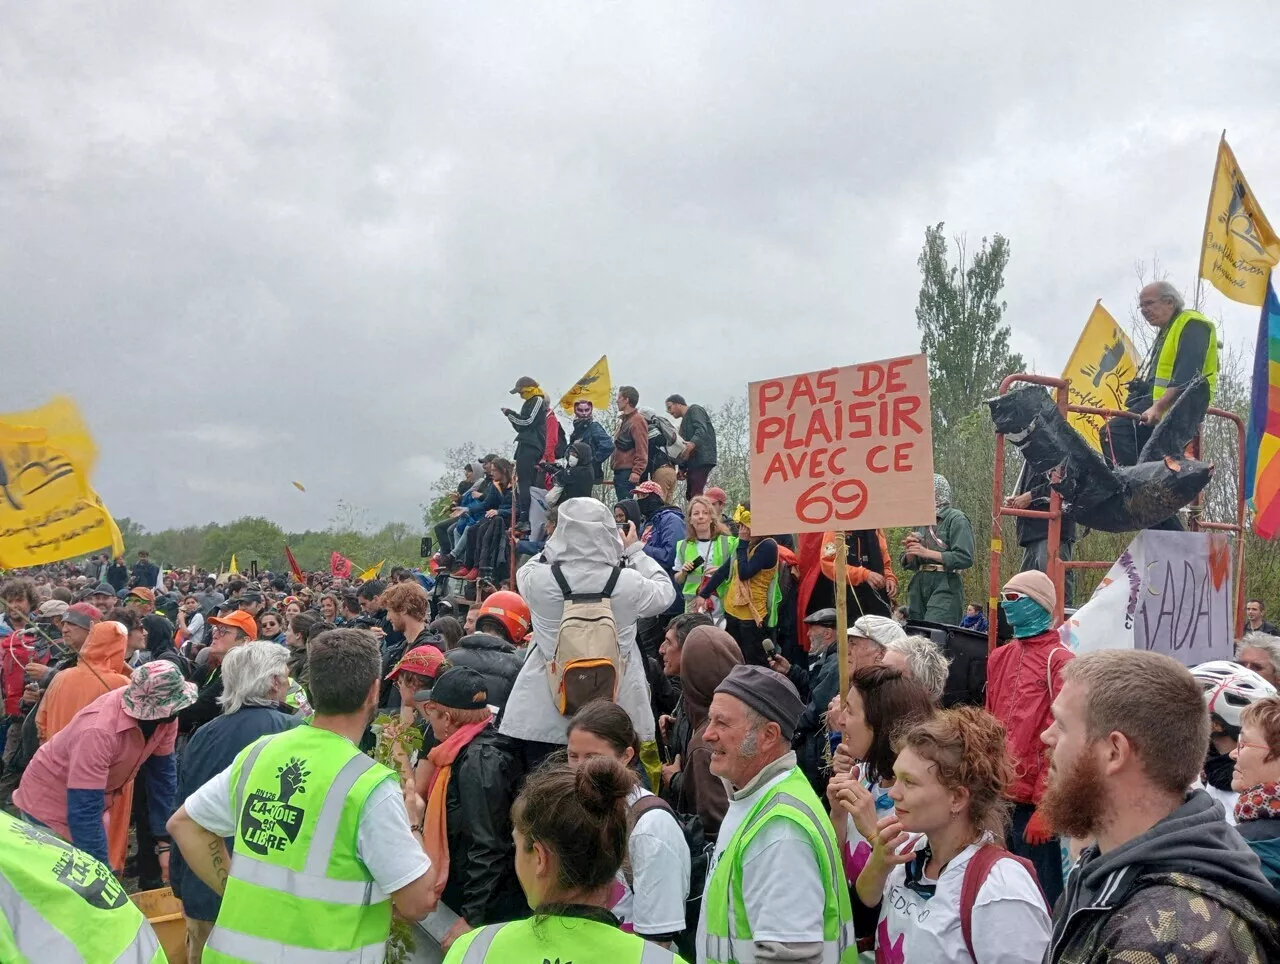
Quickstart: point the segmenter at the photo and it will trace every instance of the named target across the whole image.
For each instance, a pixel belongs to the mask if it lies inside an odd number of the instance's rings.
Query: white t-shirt
[[[730,895],[729,919],[733,958],[742,964],[755,964],[755,941],[823,943],[823,918],[825,891],[819,867],[804,831],[790,820],[771,820],[753,839],[743,856],[743,897],[753,934],[751,941],[733,939],[735,913]],[[729,842],[765,791],[788,776],[788,771],[783,771],[754,789],[750,795],[736,800],[731,797],[707,874],[708,886],[718,862]],[[706,947],[706,904],[704,899],[698,925],[697,947]]]
[[[848,881],[851,887],[855,886],[857,878],[872,853],[872,844],[861,835],[857,829],[852,817],[846,814],[846,851],[843,857]],[[861,778],[859,773],[859,778],[862,784],[872,795],[875,807],[877,821],[895,813],[894,803],[887,789],[877,782],[873,783]]]
[[[691,857],[683,831],[673,816],[659,807],[641,815],[628,839],[628,857],[632,874],[632,885],[628,885],[622,871],[617,875],[622,895],[611,909],[626,929],[642,935],[654,935],[674,933],[685,930],[685,905],[690,887]],[[643,788],[637,788],[628,796],[628,807],[651,793]]]
[[[407,812],[396,780],[386,780],[372,792],[361,813],[357,841],[357,853],[383,894],[388,895],[415,881],[430,869],[430,860],[410,831]],[[198,824],[210,832],[222,837],[233,837],[236,829],[236,815],[233,810],[231,795],[231,768],[229,767],[202,786],[186,800],[184,805],[189,816]],[[384,895],[376,893],[371,899],[379,902]]]
[[[960,910],[960,898],[966,866],[980,845],[975,842],[950,861],[936,882],[920,876],[917,887],[934,887],[933,896],[927,897],[907,885],[910,864],[894,867],[887,879],[877,931],[877,958],[900,964],[930,964],[943,961],[965,964],[972,961],[964,942]],[[978,893],[971,915],[971,934],[978,964],[1040,964],[1051,934],[1050,916],[1038,886],[1029,873],[1016,861],[1004,859],[996,863]]]
[[[193,645],[201,645],[204,641],[205,621],[201,613],[197,612],[187,621],[188,640]]]

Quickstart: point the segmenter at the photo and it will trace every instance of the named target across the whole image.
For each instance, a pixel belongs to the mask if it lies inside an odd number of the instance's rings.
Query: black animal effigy
[[[1169,518],[1189,503],[1208,485],[1213,473],[1213,465],[1184,456],[1185,447],[1192,441],[1208,408],[1210,393],[1207,381],[1200,376],[1187,385],[1157,425],[1134,466],[1110,467],[1098,452],[1067,422],[1045,388],[1029,385],[987,401],[996,428],[1019,449],[1032,471],[1046,475],[1064,500],[1064,512],[1080,525],[1103,531],[1119,532],[1148,528]]]

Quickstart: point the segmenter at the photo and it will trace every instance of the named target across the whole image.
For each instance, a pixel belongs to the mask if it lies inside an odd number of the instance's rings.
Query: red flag
[[[346,558],[336,551],[331,554],[331,575],[335,578],[350,578],[353,565],[352,561]]]
[[[285,548],[285,552],[288,564],[295,581],[302,583],[306,582],[304,575],[297,562],[291,550],[286,543]]]

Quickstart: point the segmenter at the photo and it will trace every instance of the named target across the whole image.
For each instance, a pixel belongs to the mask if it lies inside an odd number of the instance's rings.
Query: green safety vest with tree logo
[[[308,725],[262,738],[240,752],[231,768],[232,807],[237,819],[231,868],[218,918],[203,955],[207,963],[322,959],[329,963],[382,960],[390,928],[392,907],[390,897],[379,889],[356,853],[360,815],[370,795],[383,781],[396,779],[393,771],[375,762],[342,736]]]
[[[724,964],[737,960],[732,947],[735,942],[750,943],[753,939],[742,890],[743,864],[746,851],[753,839],[771,820],[788,819],[804,832],[817,863],[824,888],[823,933],[824,948],[823,961],[832,964],[854,964],[858,957],[853,925],[852,908],[834,828],[802,771],[794,767],[784,779],[773,785],[757,802],[717,859],[706,889],[703,902],[706,925],[705,946],[697,948],[699,961],[708,964]],[[730,927],[730,910],[733,914],[732,934]]]
[[[0,812],[0,960],[8,964],[95,964],[106,961],[121,964],[166,964],[166,957],[149,923],[107,866],[45,830]]]
[[[1169,387],[1173,376],[1180,338],[1188,322],[1194,320],[1206,324],[1209,329],[1209,339],[1202,373],[1209,384],[1211,402],[1215,392],[1218,372],[1217,334],[1212,321],[1198,312],[1189,309],[1181,312],[1172,320],[1165,335],[1157,361],[1152,390],[1152,400],[1158,400]]]
[[[606,961],[610,964],[673,964],[684,961],[681,957],[659,945],[600,921],[567,916],[551,916],[490,925],[465,934],[453,944],[445,959],[445,964],[541,964],[558,961],[562,964],[587,964]]]

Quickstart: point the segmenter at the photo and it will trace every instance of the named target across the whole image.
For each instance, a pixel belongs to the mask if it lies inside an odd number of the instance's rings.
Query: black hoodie
[[[487,688],[487,699],[489,704],[503,709],[512,688],[523,664],[523,656],[511,643],[497,637],[481,633],[476,633],[462,638],[456,646],[447,651],[446,658],[451,665],[469,667],[484,677]]]
[[[1136,955],[1133,960],[1172,961],[1266,961],[1280,955],[1280,895],[1264,877],[1257,857],[1235,830],[1225,822],[1223,807],[1202,790],[1192,791],[1180,807],[1143,834],[1102,855],[1095,844],[1084,851],[1055,910],[1053,935],[1045,961],[1072,963],[1101,960],[1125,960],[1124,951]]]

